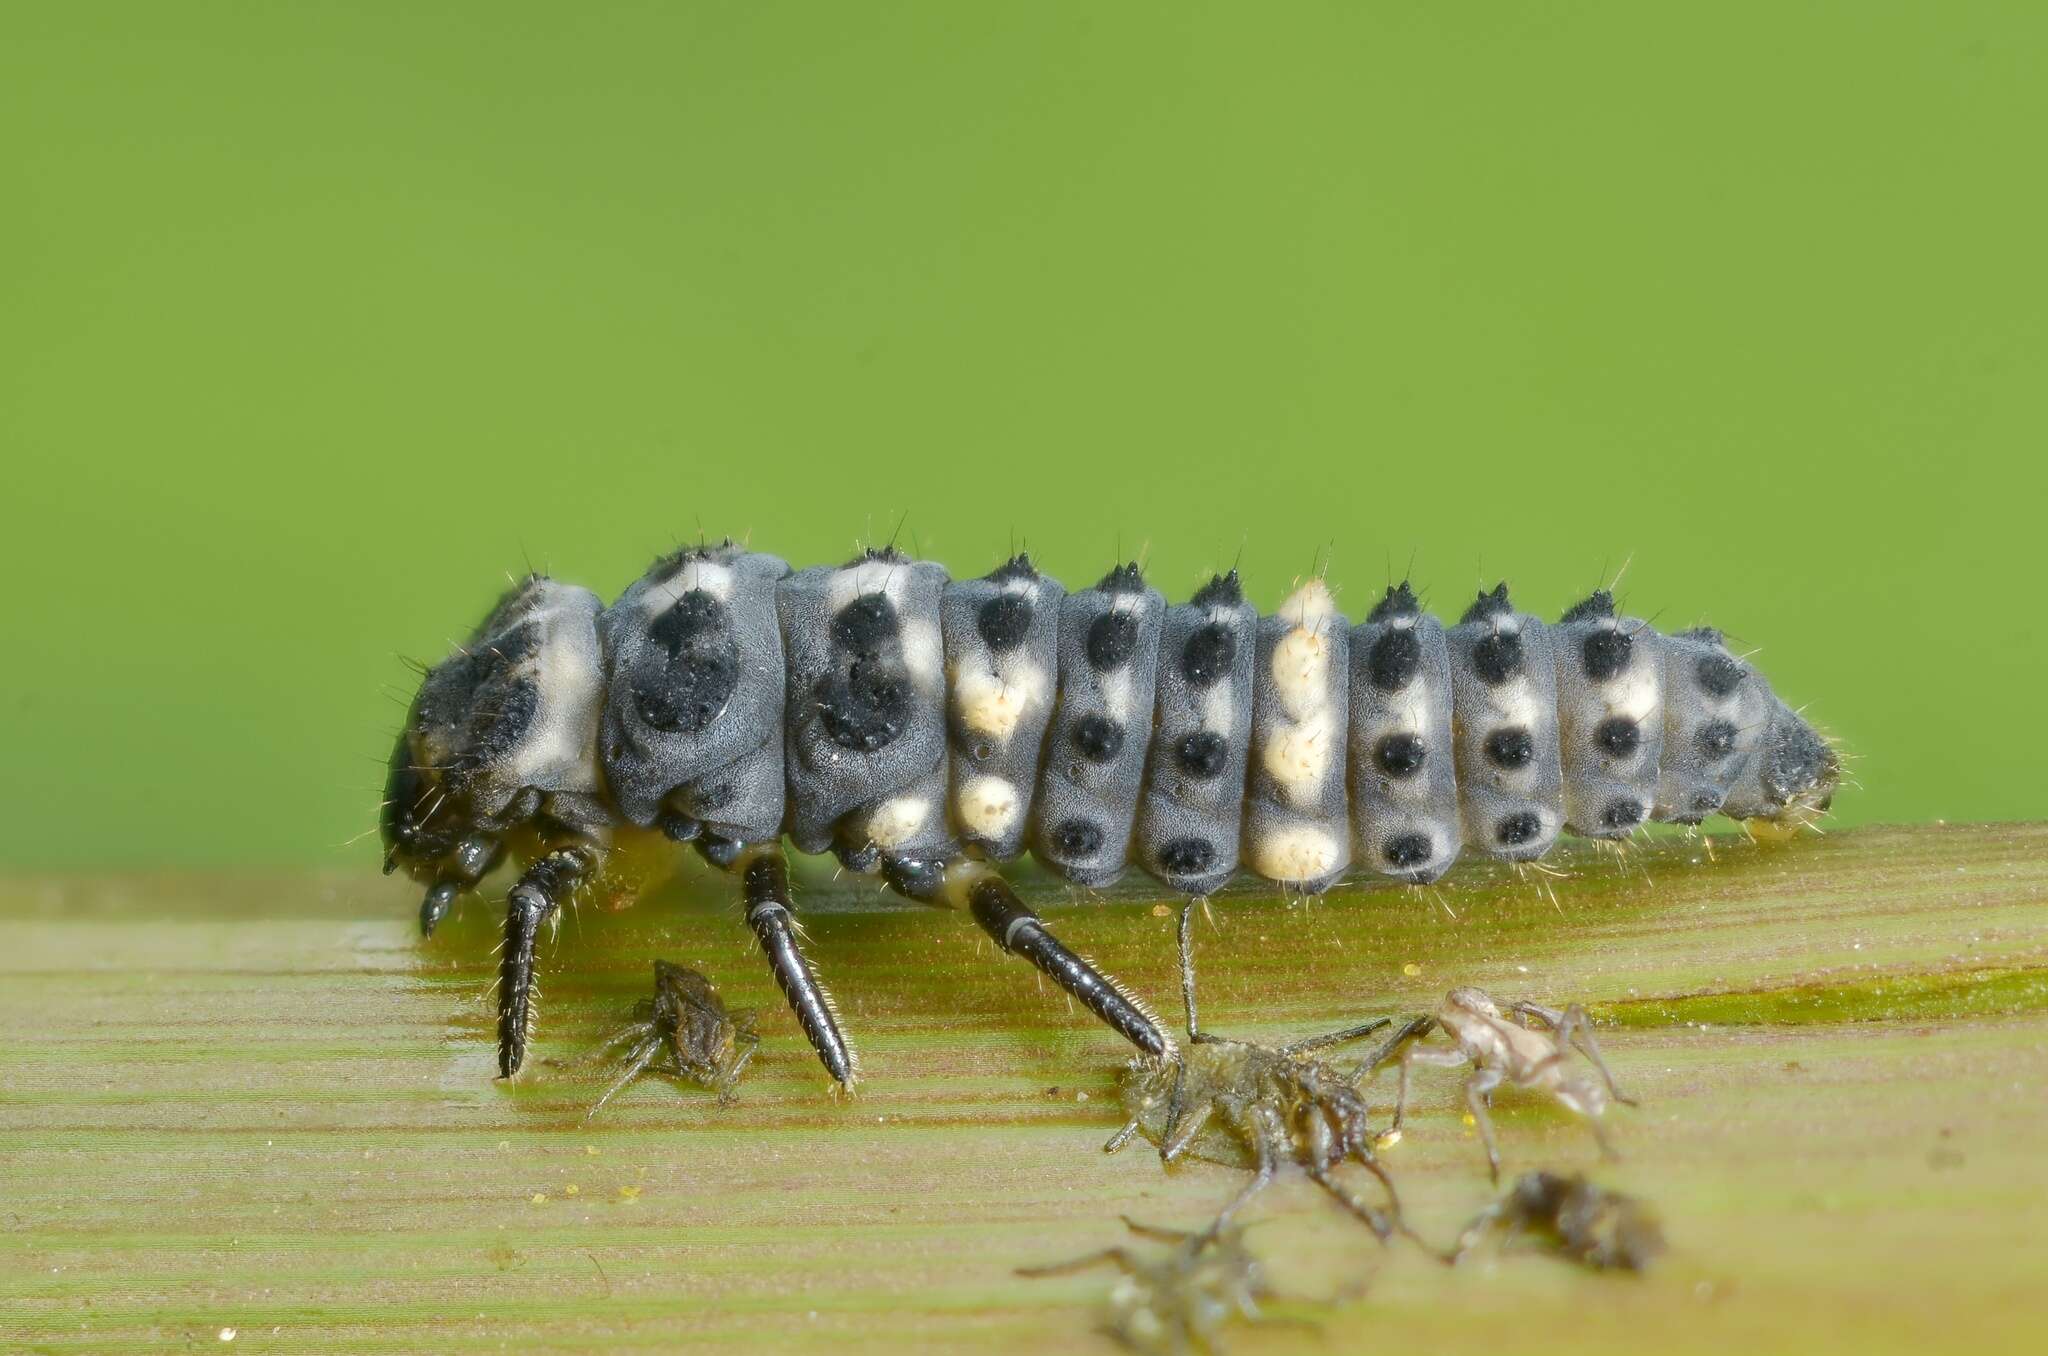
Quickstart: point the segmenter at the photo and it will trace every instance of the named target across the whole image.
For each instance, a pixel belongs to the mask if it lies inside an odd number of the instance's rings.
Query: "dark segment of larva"
[[[1071,594],[1019,556],[982,579],[951,581],[941,567],[885,551],[793,573],[778,559],[728,544],[665,557],[607,609],[588,591],[535,575],[506,595],[463,649],[427,673],[395,753],[383,824],[388,862],[427,883],[426,928],[512,849],[549,867],[516,890],[507,954],[532,950],[519,913],[544,920],[623,831],[652,828],[739,872],[759,866],[781,837],[883,876],[904,896],[958,906],[1146,1049],[1166,1040],[1120,989],[1064,950],[986,865],[1027,851],[1072,882],[1106,886],[1131,859],[1179,893],[1208,894],[1243,867],[1296,891],[1322,891],[1354,867],[1414,883],[1434,881],[1468,848],[1510,862],[1542,857],[1563,831],[1613,840],[1652,820],[1695,823],[1711,813],[1798,825],[1827,808],[1838,775],[1834,752],[1710,629],[1667,635],[1618,613],[1604,590],[1547,624],[1515,608],[1504,585],[1481,594],[1453,627],[1423,612],[1404,582],[1351,626],[1317,578],[1262,620],[1243,599],[1234,573],[1172,607],[1130,564]],[[749,917],[835,1077],[830,1011],[795,948],[780,870],[750,869]]]

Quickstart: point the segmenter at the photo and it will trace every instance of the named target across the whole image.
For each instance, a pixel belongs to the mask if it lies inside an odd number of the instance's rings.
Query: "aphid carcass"
[[[1162,1162],[1171,1163],[1185,1154],[1254,1170],[1254,1177],[1218,1215],[1218,1228],[1287,1165],[1297,1166],[1385,1242],[1401,1226],[1399,1202],[1393,1186],[1374,1156],[1366,1102],[1356,1086],[1375,1066],[1370,1058],[1350,1075],[1315,1057],[1316,1051],[1366,1035],[1389,1024],[1384,1018],[1277,1047],[1216,1037],[1199,1029],[1194,991],[1191,902],[1181,913],[1179,936],[1188,1046],[1165,1060],[1136,1056],[1126,1071],[1123,1090],[1127,1121],[1104,1147],[1115,1153],[1140,1134],[1158,1146]],[[1389,1206],[1385,1211],[1361,1201],[1336,1180],[1333,1171],[1348,1161],[1362,1164],[1386,1189]]]
[[[633,1022],[612,1034],[591,1053],[595,1060],[622,1046],[629,1047],[617,1064],[617,1075],[587,1114],[592,1117],[620,1090],[649,1069],[717,1091],[721,1106],[731,1101],[732,1092],[759,1043],[753,1012],[729,1012],[716,989],[704,974],[657,958],[654,964],[654,996],[636,1005]]]
[[[1223,1228],[1191,1233],[1147,1226],[1125,1217],[1125,1226],[1138,1236],[1174,1245],[1164,1254],[1150,1260],[1124,1247],[1113,1247],[1062,1263],[1017,1269],[1026,1277],[1056,1276],[1100,1266],[1113,1266],[1124,1274],[1109,1295],[1109,1334],[1130,1350],[1162,1356],[1221,1351],[1220,1330],[1234,1317],[1260,1322],[1259,1302],[1270,1295],[1257,1261],[1244,1245],[1241,1230]]]
[[[1301,893],[1324,891],[1354,866],[1412,883],[1437,879],[1467,846],[1509,862],[1541,857],[1564,830],[1617,839],[1651,818],[1694,823],[1712,811],[1790,826],[1827,807],[1838,772],[1831,749],[1709,630],[1664,636],[1597,594],[1551,626],[1513,608],[1504,587],[1485,594],[1446,629],[1400,584],[1350,627],[1318,578],[1263,620],[1243,599],[1234,572],[1173,607],[1128,564],[1071,595],[1020,555],[982,579],[949,580],[943,568],[886,551],[792,573],[781,560],[729,544],[666,556],[607,609],[590,591],[535,575],[509,591],[459,651],[427,671],[396,745],[382,820],[386,865],[425,883],[424,931],[508,855],[522,866],[508,899],[497,1022],[502,1075],[521,1066],[531,1024],[535,935],[573,892],[648,838],[685,842],[741,880],[746,916],[826,1070],[843,1084],[855,1078],[855,1055],[796,940],[781,839],[882,877],[905,898],[962,909],[1007,952],[1026,959],[1143,1051],[1163,1056],[1171,1043],[1139,1002],[1060,943],[992,865],[1027,851],[1073,883],[1104,886],[1132,860],[1186,897],[1203,897],[1244,868]]]
[[[1452,1068],[1473,1067],[1464,1085],[1467,1104],[1481,1134],[1493,1179],[1499,1181],[1500,1158],[1489,1111],[1492,1094],[1502,1083],[1549,1094],[1560,1104],[1585,1118],[1604,1154],[1612,1152],[1599,1122],[1610,1100],[1633,1106],[1634,1101],[1620,1093],[1599,1049],[1584,1009],[1575,1003],[1561,1011],[1529,1002],[1511,1002],[1506,1012],[1542,1023],[1549,1030],[1540,1030],[1509,1019],[1490,995],[1470,986],[1450,990],[1435,1013],[1415,1018],[1393,1037],[1375,1061],[1377,1065],[1399,1053],[1399,1086],[1392,1130],[1401,1131],[1410,1089],[1410,1067],[1415,1064]],[[1438,1027],[1451,1037],[1455,1049],[1430,1048],[1416,1043]],[[1576,1048],[1599,1074],[1598,1082],[1568,1062],[1571,1049]]]
[[[1463,1231],[1448,1260],[1458,1262],[1489,1235],[1533,1239],[1569,1259],[1594,1269],[1622,1269],[1640,1272],[1665,1250],[1665,1241],[1656,1216],[1635,1197],[1597,1187],[1582,1175],[1562,1176],[1547,1172],[1531,1172],[1519,1178],[1504,1197],[1474,1218]]]

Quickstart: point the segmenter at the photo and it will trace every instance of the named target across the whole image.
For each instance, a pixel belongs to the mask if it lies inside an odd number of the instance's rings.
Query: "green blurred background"
[[[1623,565],[1629,605],[1667,626],[1711,618],[1754,647],[1778,687],[1861,755],[1843,821],[2039,817],[2043,446],[2048,10],[2037,4],[1460,4],[888,6],[712,4],[34,4],[0,17],[0,437],[5,463],[4,864],[373,862],[367,829],[409,677],[398,656],[438,657],[526,561],[612,592],[677,539],[730,532],[808,564],[896,532],[960,571],[980,573],[1020,541],[1071,583],[1140,548],[1170,594],[1239,557],[1264,605],[1323,557],[1354,610],[1410,563],[1441,611],[1499,573],[1550,613]]]

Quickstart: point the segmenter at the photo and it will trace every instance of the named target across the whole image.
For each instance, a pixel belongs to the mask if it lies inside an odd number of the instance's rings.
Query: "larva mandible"
[[[590,591],[534,574],[507,593],[463,647],[427,671],[396,745],[382,820],[387,865],[426,883],[424,932],[508,854],[524,866],[509,894],[498,1003],[501,1075],[518,1070],[531,1032],[535,935],[574,891],[630,844],[686,842],[741,879],[747,919],[824,1067],[844,1085],[858,1070],[834,1009],[798,945],[780,839],[884,877],[905,898],[964,909],[1005,951],[1025,958],[1143,1051],[1161,1056],[1172,1044],[1142,1004],[1061,943],[990,865],[1027,851],[1071,882],[1100,887],[1119,877],[1130,858],[1177,893],[1202,897],[1244,868],[1305,894],[1325,890],[1356,865],[1415,884],[1439,878],[1467,845],[1507,862],[1540,858],[1563,832],[1614,840],[1652,819],[1695,824],[1709,813],[1798,827],[1826,810],[1839,776],[1835,752],[1709,629],[1666,635],[1617,611],[1603,590],[1548,625],[1512,606],[1505,585],[1481,594],[1453,627],[1424,612],[1403,582],[1352,627],[1316,578],[1263,619],[1244,601],[1234,571],[1173,607],[1129,564],[1071,595],[1020,555],[981,579],[951,580],[942,567],[884,550],[804,571],[730,543],[665,556],[608,608]]]

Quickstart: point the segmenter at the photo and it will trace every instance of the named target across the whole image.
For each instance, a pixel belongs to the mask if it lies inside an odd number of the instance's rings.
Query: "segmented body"
[[[530,896],[552,898],[619,829],[655,829],[725,864],[780,838],[885,877],[907,897],[963,904],[1011,950],[1028,911],[976,893],[960,861],[1003,861],[1025,851],[1077,885],[1105,886],[1134,861],[1177,893],[1200,897],[1246,869],[1300,892],[1324,891],[1354,867],[1417,883],[1435,880],[1468,848],[1511,862],[1541,857],[1564,831],[1618,839],[1650,819],[1696,822],[1711,812],[1792,822],[1824,809],[1835,780],[1833,752],[1711,630],[1664,636],[1597,594],[1551,625],[1514,608],[1504,586],[1484,595],[1450,628],[1422,611],[1406,584],[1388,589],[1361,624],[1350,625],[1318,578],[1262,619],[1244,600],[1233,572],[1173,606],[1129,564],[1071,594],[1019,556],[983,578],[951,581],[942,567],[884,552],[792,573],[782,560],[729,544],[664,557],[607,609],[591,591],[534,575],[506,596],[460,652],[428,672],[395,755],[385,817],[387,860],[429,883],[427,926],[514,845],[575,843]]]

